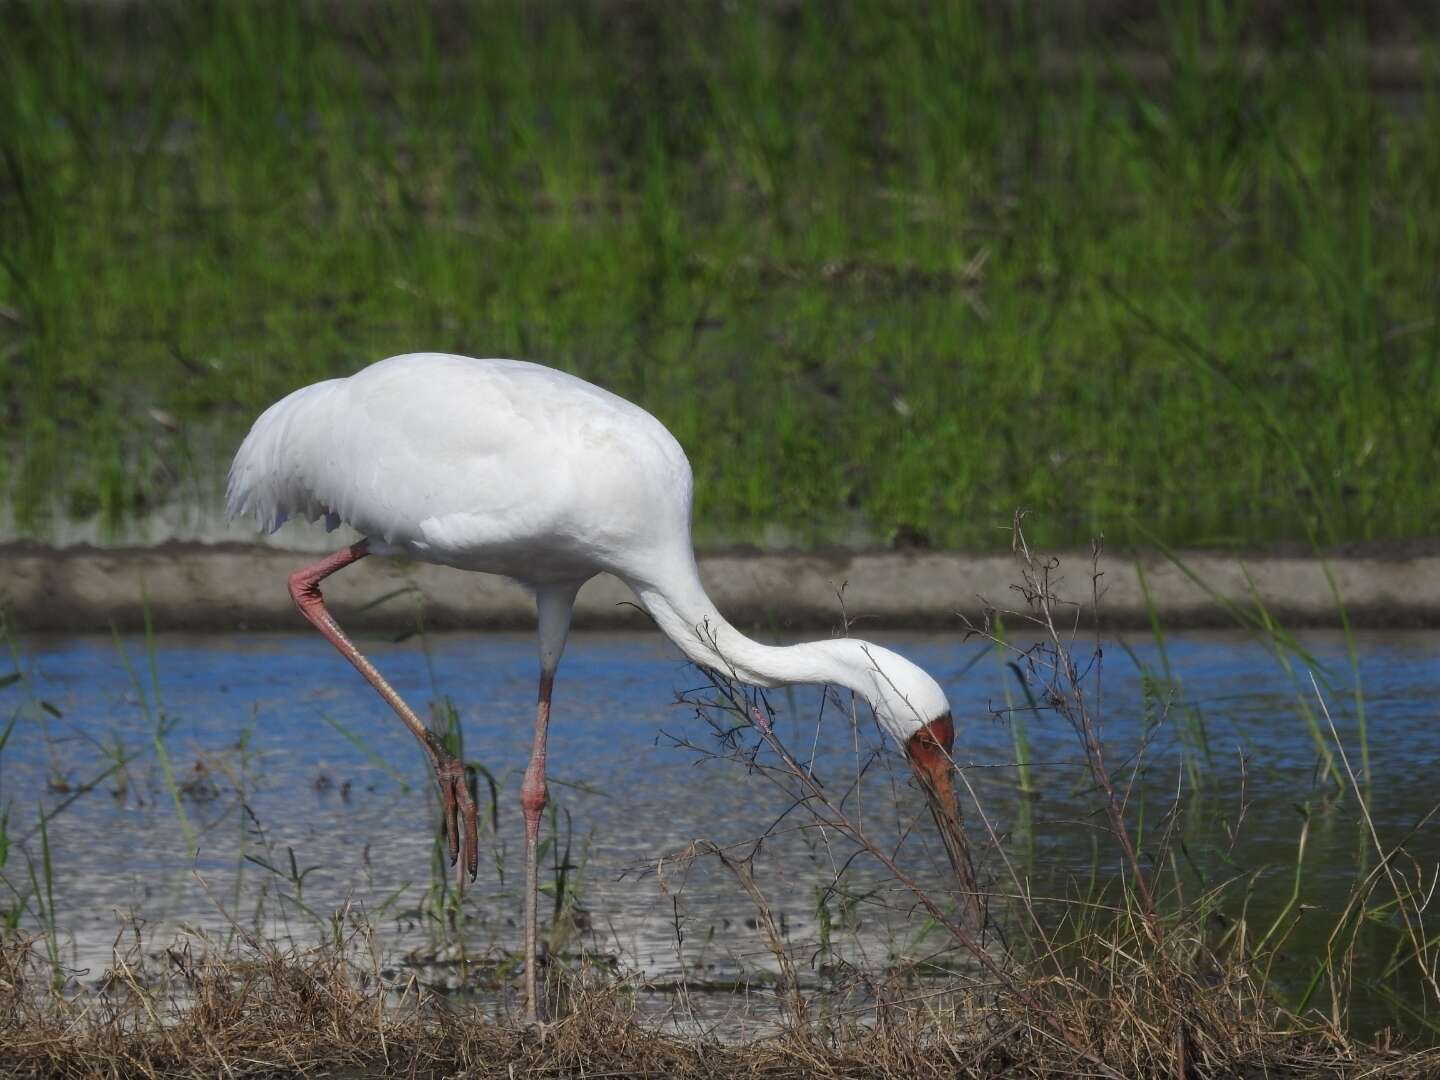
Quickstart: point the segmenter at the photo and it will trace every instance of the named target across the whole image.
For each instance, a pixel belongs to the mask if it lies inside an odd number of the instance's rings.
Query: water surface
[[[237,924],[307,941],[345,904],[375,920],[394,961],[432,958],[446,939],[431,914],[438,877],[429,771],[413,738],[329,645],[314,635],[260,635],[224,638],[42,638],[21,643],[22,680],[0,691],[0,709],[18,718],[0,761],[0,787],[16,849],[3,872],[21,894],[43,853],[35,822],[47,810],[55,923],[77,970],[103,971],[115,933],[139,918],[154,941],[187,926],[220,935]],[[764,775],[722,756],[712,727],[676,697],[706,682],[658,635],[575,634],[559,673],[550,746],[554,837],[541,879],[554,883],[562,854],[580,915],[563,949],[589,952],[656,986],[724,986],[775,970],[753,903],[715,860],[682,857],[697,838],[755,855],[754,874],[803,977],[820,983],[837,959],[874,969],[932,951],[943,942],[894,883],[812,819]],[[1358,670],[1368,722],[1372,820],[1384,844],[1401,841],[1439,798],[1432,774],[1440,753],[1434,635],[1372,632],[1359,638],[1359,668],[1352,669],[1340,635],[1308,634],[1289,668],[1244,634],[1192,633],[1169,637],[1162,653],[1148,637],[1108,641],[1086,684],[1147,852],[1165,828],[1195,892],[1235,876],[1253,879],[1252,922],[1263,931],[1291,891],[1302,823],[1309,821],[1303,883],[1309,910],[1292,936],[1280,985],[1299,992],[1357,874],[1376,860],[1354,799],[1336,795],[1299,704],[1317,705],[1308,672],[1314,670],[1355,772],[1362,768],[1353,685]],[[1118,867],[1072,730],[1053,713],[1022,714],[1037,797],[1017,794],[1016,749],[1006,702],[1024,703],[998,653],[948,637],[890,633],[877,637],[932,671],[949,692],[959,731],[956,750],[1017,874],[1039,895],[1065,895]],[[483,831],[480,880],[465,894],[463,944],[470,954],[502,958],[519,946],[521,842],[518,790],[533,721],[536,660],[531,636],[487,634],[361,642],[398,690],[423,713],[430,702],[452,701],[463,723],[467,757],[485,765],[497,785],[496,828]],[[943,894],[944,861],[906,767],[863,711],[807,687],[771,695],[783,739],[836,792],[854,786],[845,806],[876,836],[897,847],[901,864]],[[156,718],[199,852],[188,859],[179,816],[154,748]],[[1432,825],[1408,837],[1407,848],[1433,873],[1440,847]],[[843,866],[851,904],[830,895],[824,932],[817,903]],[[1004,893],[1014,884],[992,849],[983,858],[983,873]],[[1395,945],[1395,930],[1380,920],[1370,942],[1379,957]],[[1386,1023],[1393,1011],[1376,992],[1363,1022]],[[1146,695],[1141,668],[1160,678],[1169,664],[1170,684]],[[130,760],[92,787],[122,753]]]

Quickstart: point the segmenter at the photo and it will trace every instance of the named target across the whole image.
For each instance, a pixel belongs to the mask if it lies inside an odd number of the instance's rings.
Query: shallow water
[[[318,636],[265,636],[156,639],[53,638],[24,641],[18,655],[26,678],[0,691],[0,710],[18,720],[0,759],[0,789],[15,842],[3,874],[22,893],[28,889],[27,857],[40,866],[39,807],[47,808],[55,923],[74,967],[98,975],[118,930],[139,917],[155,942],[183,926],[223,935],[232,923],[309,941],[347,901],[372,917],[394,962],[436,954],[437,926],[427,915],[426,893],[437,880],[430,778],[415,740]],[[680,857],[694,839],[740,845],[770,831],[753,868],[803,978],[823,984],[828,962],[843,960],[873,969],[938,948],[940,935],[863,859],[846,871],[852,893],[875,889],[849,909],[832,897],[826,951],[816,901],[851,853],[760,774],[703,751],[720,747],[711,730],[676,694],[705,684],[658,635],[575,635],[558,678],[549,763],[560,843],[547,853],[541,881],[552,881],[567,838],[582,918],[563,948],[591,952],[660,986],[742,984],[776,969],[752,902],[715,860]],[[1377,863],[1353,799],[1335,799],[1296,701],[1315,701],[1305,660],[1291,657],[1292,674],[1250,637],[1198,632],[1168,637],[1163,658],[1148,637],[1110,641],[1090,679],[1115,773],[1130,783],[1132,816],[1150,842],[1170,826],[1183,881],[1195,892],[1233,876],[1253,877],[1252,933],[1263,933],[1291,890],[1304,805],[1311,817],[1302,883],[1307,912],[1290,938],[1278,985],[1297,994],[1347,897],[1359,863]],[[1003,711],[1009,675],[995,653],[950,637],[891,633],[878,638],[930,669],[948,689],[958,726],[957,752],[1016,870],[1038,895],[1062,895],[1119,866],[1101,829],[1073,732],[1050,712],[1024,716],[1038,799],[1016,795],[1015,746]],[[498,784],[498,830],[483,833],[480,880],[466,892],[463,942],[472,955],[503,957],[519,945],[521,850],[518,790],[533,718],[536,660],[530,635],[437,635],[404,642],[361,642],[401,693],[418,706],[448,696],[462,717],[468,757],[488,767]],[[1440,685],[1434,634],[1366,633],[1358,641],[1374,785],[1370,810],[1383,843],[1398,842],[1440,797],[1432,775],[1440,750],[1434,705]],[[885,751],[871,722],[805,688],[772,694],[782,739],[836,791],[861,779],[846,805],[875,835],[900,846],[900,862],[932,887],[943,882],[943,856],[901,758]],[[1300,640],[1318,666],[1337,731],[1357,773],[1361,767],[1350,667],[1340,635],[1315,633]],[[200,850],[191,861],[152,740],[156,714],[170,724],[164,742]],[[1141,663],[1159,674],[1166,659],[1179,686],[1164,717],[1142,692]],[[1371,1027],[1395,1019],[1382,991],[1362,990],[1357,1021]],[[1433,875],[1440,850],[1433,824],[1408,839],[1407,847]],[[1363,939],[1379,958],[1396,944],[1398,929],[1380,919]],[[712,995],[715,1010],[733,1015],[768,995]],[[1014,887],[992,850],[983,871],[1002,893]],[[120,747],[134,759],[93,786]],[[431,964],[416,969],[438,982],[456,977]],[[287,880],[291,851],[304,886]]]

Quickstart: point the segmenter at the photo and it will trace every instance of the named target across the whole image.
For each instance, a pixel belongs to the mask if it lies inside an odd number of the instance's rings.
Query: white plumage
[[[260,530],[273,531],[291,517],[324,522],[329,530],[344,522],[371,539],[370,551],[509,576],[538,591],[575,591],[595,573],[610,572],[628,583],[668,635],[697,663],[737,673],[754,685],[833,681],[873,699],[882,722],[901,743],[922,724],[949,711],[943,691],[924,672],[879,646],[866,646],[871,660],[888,659],[884,672],[875,670],[857,640],[842,639],[789,648],[764,647],[735,632],[703,595],[689,535],[693,476],[682,447],[656,418],[624,399],[564,372],[527,362],[424,353],[387,358],[346,379],[329,380],[297,390],[265,411],[238,450],[230,474],[227,505],[232,515],[253,515]],[[708,647],[712,635],[723,655]]]
[[[538,825],[551,680],[563,650],[576,591],[593,575],[607,571],[626,581],[658,625],[693,661],[753,684],[832,683],[852,689],[870,701],[881,724],[908,751],[929,792],[950,786],[915,751],[927,739],[949,751],[949,704],[936,681],[893,651],[848,638],[778,648],[754,641],[733,628],[710,602],[698,577],[690,535],[693,476],[683,450],[664,425],[638,406],[569,374],[527,362],[420,353],[385,359],[351,376],[306,386],[273,405],[257,421],[235,455],[228,483],[229,513],[253,516],[259,528],[271,532],[292,517],[351,525],[367,540],[291,577],[291,590],[302,610],[382,693],[426,746],[449,801],[454,768],[417,727],[420,723],[346,638],[323,607],[317,582],[366,554],[392,554],[514,578],[535,590],[540,631],[541,701],[525,799],[527,825]],[[527,898],[527,1010],[534,1011],[533,896]],[[452,830],[463,826],[447,800]]]
[[[640,544],[652,544],[678,523],[654,521],[647,508],[688,515],[691,473],[681,447],[657,420],[625,400],[562,372],[530,363],[414,353],[381,361],[349,378],[326,381],[298,390],[265,411],[241,446],[230,474],[230,513],[254,515],[260,528],[273,532],[288,516],[345,521],[395,551],[435,562],[512,574],[530,581],[567,580],[603,561],[637,555]]]

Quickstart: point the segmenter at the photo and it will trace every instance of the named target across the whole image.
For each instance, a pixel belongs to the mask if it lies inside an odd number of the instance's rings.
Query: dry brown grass
[[[32,940],[10,939],[0,951],[0,1074],[17,1077],[498,1076],[832,1077],[1271,1076],[1421,1076],[1430,1071],[1431,1057],[1347,1042],[1333,1032],[1282,1025],[1248,994],[1243,973],[1212,971],[1206,976],[1118,951],[1119,942],[1096,936],[1071,957],[1075,976],[1032,980],[1026,989],[1046,1015],[1015,1008],[986,987],[959,987],[942,995],[897,987],[852,1022],[797,1025],[781,1036],[743,1045],[664,1033],[637,1018],[634,994],[622,982],[585,973],[552,973],[549,989],[555,1017],[542,1036],[474,1007],[461,1007],[412,985],[387,983],[368,962],[364,941],[285,950],[255,939],[196,955],[185,945],[147,956],[118,950],[101,989],[76,993],[55,988],[50,962]],[[1056,1027],[1072,1032],[1074,1046],[1055,1036]]]

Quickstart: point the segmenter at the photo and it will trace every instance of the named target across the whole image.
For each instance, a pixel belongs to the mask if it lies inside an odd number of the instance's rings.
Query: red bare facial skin
[[[950,754],[954,741],[953,717],[948,713],[923,725],[906,743],[906,754],[929,802],[931,812],[955,874],[968,922],[977,927],[983,919],[977,885],[959,808],[950,776],[952,765]]]
[[[907,754],[917,774],[923,773],[930,777],[948,776],[950,765],[949,755],[954,743],[954,728],[952,716],[947,713],[923,726],[908,740],[906,747]]]

